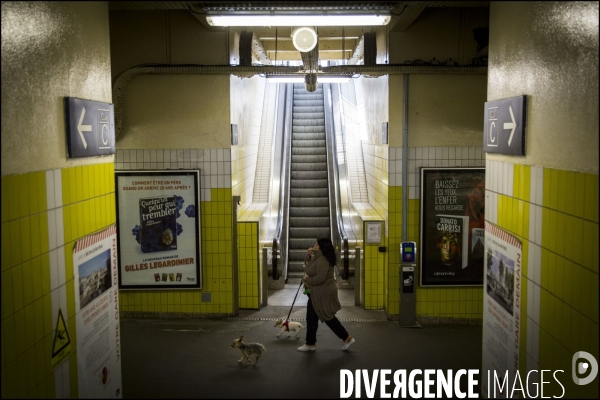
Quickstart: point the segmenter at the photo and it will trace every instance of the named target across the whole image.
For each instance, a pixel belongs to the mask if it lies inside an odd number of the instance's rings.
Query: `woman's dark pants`
[[[316,345],[316,335],[318,328],[319,319],[313,307],[310,294],[308,295],[309,299],[307,305],[307,322],[306,345]],[[334,316],[331,320],[325,321],[327,325],[340,339],[344,340],[348,338],[348,333],[343,326],[339,320]]]

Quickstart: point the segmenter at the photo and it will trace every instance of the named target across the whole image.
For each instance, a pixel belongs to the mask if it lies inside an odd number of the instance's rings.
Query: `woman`
[[[314,246],[308,250],[312,255],[306,264],[303,282],[308,290],[306,343],[296,350],[304,352],[316,350],[316,333],[318,329],[318,321],[325,322],[328,326],[344,343],[341,350],[346,350],[356,341],[348,333],[339,320],[335,317],[335,313],[342,308],[338,298],[337,287],[334,278],[334,267],[336,263],[336,255],[331,240],[327,238],[322,238],[317,240]]]

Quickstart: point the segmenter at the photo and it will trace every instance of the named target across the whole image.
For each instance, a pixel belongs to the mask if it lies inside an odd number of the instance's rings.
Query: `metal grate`
[[[395,8],[412,7],[489,7],[490,1],[400,1],[378,2],[348,1],[305,1],[301,3],[297,1],[231,1],[227,2],[183,1],[108,1],[110,11],[146,10],[189,9],[212,11],[227,11],[231,12],[250,11],[315,11],[319,10],[336,11],[364,11],[391,10]]]

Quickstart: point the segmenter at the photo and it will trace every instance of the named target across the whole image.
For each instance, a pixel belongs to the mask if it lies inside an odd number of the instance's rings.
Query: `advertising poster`
[[[484,242],[485,168],[424,168],[421,171],[421,253],[420,286],[474,286],[483,284],[483,264]]]
[[[178,170],[176,171],[115,171],[116,183],[119,271],[119,288],[126,289],[201,288],[200,231],[199,170]]]
[[[506,398],[508,391],[498,393],[495,383],[504,381],[506,377],[511,384],[504,388],[511,389],[519,367],[521,282],[522,244],[518,239],[486,221],[486,246],[485,269],[484,304],[482,338],[483,380],[482,378],[484,398],[502,397]],[[495,385],[493,393],[489,393],[490,389],[487,384]]]
[[[76,242],[73,255],[75,286],[78,380],[79,398],[122,398],[121,373],[121,361],[118,290],[117,245],[116,227],[114,225],[103,232],[89,236]]]

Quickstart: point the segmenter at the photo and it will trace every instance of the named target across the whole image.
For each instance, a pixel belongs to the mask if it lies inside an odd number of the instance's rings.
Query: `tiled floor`
[[[431,368],[440,369],[481,369],[481,327],[466,325],[425,325],[422,329],[402,328],[397,321],[388,321],[384,310],[366,310],[354,305],[353,290],[340,290],[339,294],[343,309],[336,315],[357,342],[347,351],[341,351],[342,342],[323,324],[319,324],[316,351],[307,353],[298,352],[296,348],[304,343],[305,331],[301,333],[300,339],[283,335],[276,337],[279,329],[274,327],[274,319],[287,316],[298,285],[269,293],[268,305],[259,310],[240,310],[239,315],[230,318],[185,320],[179,319],[121,319],[122,373],[123,397],[129,398],[340,398],[341,370],[367,370],[370,374],[379,369],[407,370]],[[267,350],[257,365],[236,362],[241,356],[240,350],[230,347],[232,340],[244,335],[244,342],[261,342]],[[290,320],[305,321],[307,297],[300,292],[290,316]],[[362,397],[367,397],[363,386]],[[379,387],[375,397],[380,397]]]

